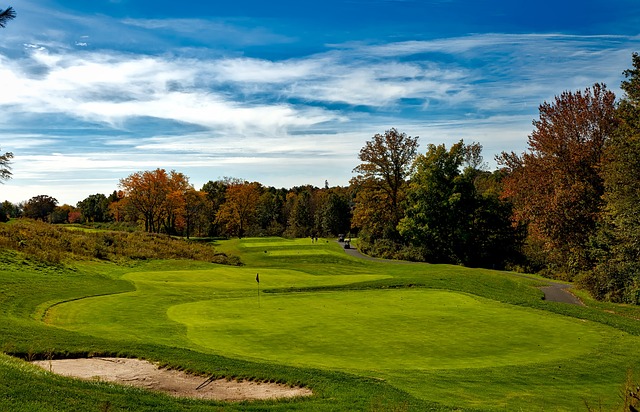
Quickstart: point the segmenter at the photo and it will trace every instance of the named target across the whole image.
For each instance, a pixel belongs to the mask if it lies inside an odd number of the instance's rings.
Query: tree
[[[257,208],[257,221],[263,233],[269,236],[282,236],[284,232],[286,224],[284,216],[284,208],[286,193],[286,189],[277,190],[270,186],[261,196]]]
[[[201,191],[198,191],[193,188],[189,188],[184,194],[184,208],[185,230],[185,235],[188,239],[193,231],[194,227],[202,224],[205,216],[204,212],[207,206],[206,193]]]
[[[175,171],[168,173],[163,168],[152,171],[137,172],[120,181],[120,186],[123,190],[123,195],[126,199],[126,205],[131,207],[143,218],[145,231],[159,233],[163,228],[166,233],[175,233],[179,215],[184,205],[184,193],[191,187],[186,176]]]
[[[82,213],[82,215],[87,222],[104,222],[109,220],[109,201],[104,194],[94,194],[77,203],[77,207]]]
[[[52,213],[55,209],[57,205],[58,201],[54,198],[47,195],[39,195],[31,198],[25,203],[24,208],[23,215],[26,217],[38,220],[47,221]]]
[[[13,157],[13,155],[10,151],[0,155],[0,183],[3,183],[3,180],[7,180],[11,178],[12,174],[11,172],[10,161]]]
[[[75,217],[79,215],[78,210],[74,207],[70,205],[65,204],[55,207],[49,218],[50,223],[56,224],[73,223],[78,223],[74,221]]]
[[[288,235],[295,237],[305,237],[317,235],[314,230],[314,206],[311,192],[307,189],[302,191],[295,196],[295,198],[289,219],[289,226],[287,230]]]
[[[6,27],[7,22],[15,18],[16,14],[12,7],[8,7],[8,8],[4,10],[0,10],[0,28],[2,28]]]
[[[189,183],[188,178],[183,174],[172,170],[169,174],[165,190],[165,197],[161,205],[161,220],[165,233],[175,235],[185,225],[186,201],[185,196],[187,192],[194,189]]]
[[[461,141],[447,150],[444,144],[438,146],[430,144],[425,154],[417,157],[415,162],[416,172],[411,181],[407,196],[406,214],[399,224],[399,230],[402,236],[419,251],[420,259],[433,262],[464,263],[464,258],[460,255],[468,247],[464,232],[468,227],[474,200],[473,183],[460,174],[465,155],[465,144]]]
[[[351,180],[358,192],[354,214],[354,220],[370,240],[382,237],[390,238],[395,237],[397,224],[402,216],[401,202],[407,177],[411,175],[418,145],[418,137],[411,137],[392,128],[382,135],[377,134],[360,150],[359,158],[362,163],[352,170],[359,175]],[[379,218],[383,218],[384,225],[380,225]],[[378,213],[372,213],[377,209]]]
[[[499,178],[491,173],[482,171],[482,146],[476,142],[466,146],[462,140],[447,150],[445,145],[429,145],[427,152],[416,159],[416,171],[411,180],[407,193],[405,215],[398,227],[410,247],[409,254],[412,259],[434,262],[453,263],[471,266],[502,267],[514,259],[514,250],[517,246],[516,232],[510,223],[511,209],[508,203],[499,199],[497,190],[489,189],[496,183],[489,180]]]
[[[222,230],[217,223],[216,216],[220,208],[225,201],[225,195],[228,185],[232,183],[230,177],[223,180],[211,181],[204,184],[201,191],[206,193],[207,207],[205,211],[209,218],[209,236],[216,236],[221,234]]]
[[[605,145],[615,129],[615,95],[602,84],[596,84],[582,92],[565,92],[555,98],[553,103],[544,103],[539,107],[540,119],[533,122],[535,128],[528,140],[529,151],[519,156],[514,153],[503,153],[497,159],[508,174],[504,181],[504,197],[513,202],[515,221],[528,225],[528,236],[530,241],[538,241],[542,244],[551,269],[571,277],[590,266],[588,243],[596,228],[604,191],[603,179],[600,173]]]
[[[261,185],[257,182],[251,183],[244,181],[236,181],[227,187],[226,192],[226,201],[221,206],[216,216],[217,220],[224,226],[227,234],[243,237],[250,226],[253,222],[256,216],[256,210],[262,191]]]
[[[323,206],[321,215],[322,221],[321,225],[324,233],[334,235],[345,234],[350,230],[351,214],[350,196],[334,187],[329,193],[326,201]]]
[[[640,235],[640,55],[635,52],[632,56],[633,68],[624,71],[625,80],[620,85],[625,94],[619,103],[617,111],[617,129],[606,146],[605,163],[603,167],[604,185],[604,198],[605,205],[602,224],[600,225],[595,253],[598,261],[595,271],[581,281],[597,298],[630,303],[640,304],[640,246],[638,242]]]
[[[136,172],[125,178],[120,180],[119,185],[123,191],[128,203],[140,214],[144,221],[144,227],[146,232],[158,232],[160,218],[162,211],[162,204],[167,194],[166,192],[168,177],[165,169],[157,169],[153,171]]]
[[[12,218],[16,218],[20,216],[21,212],[20,208],[9,201],[5,201],[0,204],[0,222],[5,222]]]

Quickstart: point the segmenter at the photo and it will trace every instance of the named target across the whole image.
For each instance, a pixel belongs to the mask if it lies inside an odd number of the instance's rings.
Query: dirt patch
[[[312,391],[306,388],[294,387],[279,384],[229,380],[223,379],[209,380],[205,377],[191,375],[181,371],[162,369],[150,362],[136,359],[114,358],[87,358],[83,359],[72,359],[36,361],[32,363],[57,374],[85,379],[119,383],[163,392],[174,396],[227,401],[259,400],[308,396],[312,395]]]

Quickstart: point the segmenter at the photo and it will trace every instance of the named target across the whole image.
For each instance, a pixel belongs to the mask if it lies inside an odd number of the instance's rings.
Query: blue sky
[[[393,127],[419,138],[423,149],[429,143],[480,142],[490,167],[499,151],[524,151],[539,105],[566,90],[578,90],[603,81],[618,95],[623,70],[631,67],[631,53],[640,50],[640,3],[636,0],[533,1],[416,0],[232,1],[227,2],[103,0],[88,1],[13,1],[0,6],[13,6],[19,16],[0,31],[0,150],[14,152],[13,179],[0,186],[0,200],[19,202],[44,193],[72,205],[93,193],[110,193],[118,188],[118,180],[136,171],[162,168],[184,172],[198,190],[205,182],[229,175],[278,187],[311,184],[347,185],[358,162],[357,155],[366,140]]]

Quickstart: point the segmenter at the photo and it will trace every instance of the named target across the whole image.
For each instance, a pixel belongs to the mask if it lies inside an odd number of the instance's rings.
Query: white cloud
[[[3,92],[0,96],[0,148],[17,154],[12,166],[15,178],[2,186],[3,195],[16,202],[38,194],[76,196],[75,201],[97,192],[107,193],[116,188],[118,179],[136,171],[161,167],[183,171],[197,185],[222,176],[234,176],[278,186],[310,183],[320,185],[327,179],[333,184],[347,184],[361,147],[373,134],[395,127],[411,135],[419,135],[423,144],[476,140],[483,144],[487,161],[502,150],[523,151],[539,104],[566,90],[586,87],[601,80],[616,88],[635,48],[640,45],[640,37],[487,34],[445,39],[377,44],[352,43],[339,45],[321,53],[272,60],[231,53],[137,53],[91,48],[97,33],[91,32],[91,46],[64,47],[88,42],[89,37],[57,32],[42,41],[21,40],[25,52],[17,57],[0,56],[0,76],[3,80]],[[130,30],[160,29],[194,36],[203,21],[181,21],[128,20],[123,23]],[[242,31],[238,26],[219,21],[212,31]],[[244,41],[254,45],[259,31],[249,31]],[[83,192],[77,188],[79,179],[86,179]],[[79,19],[78,24],[87,29],[89,19]]]

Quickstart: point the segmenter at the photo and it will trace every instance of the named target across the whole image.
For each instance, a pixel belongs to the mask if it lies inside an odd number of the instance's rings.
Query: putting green
[[[350,291],[272,295],[263,294],[259,308],[256,296],[233,299],[216,299],[172,306],[168,312],[170,318],[187,326],[187,338],[199,345],[229,356],[265,360],[285,364],[348,370],[417,370],[488,367],[549,362],[574,357],[595,350],[601,342],[602,335],[594,325],[552,314],[503,304],[458,293],[435,290],[391,290],[385,291]]]

